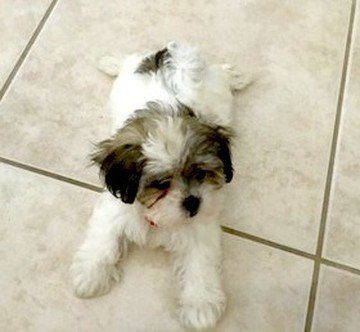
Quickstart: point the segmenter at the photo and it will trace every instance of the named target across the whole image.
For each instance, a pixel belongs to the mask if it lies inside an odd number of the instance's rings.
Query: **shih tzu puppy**
[[[113,58],[104,58],[100,63],[101,70],[116,77],[111,94],[110,105],[113,121],[113,132],[111,137],[99,143],[92,159],[99,167],[107,189],[100,197],[91,216],[85,240],[75,255],[71,270],[76,295],[84,298],[101,295],[109,291],[112,282],[120,279],[115,265],[121,256],[125,256],[129,242],[152,247],[161,246],[173,256],[175,274],[181,286],[179,317],[184,326],[199,329],[213,327],[224,311],[226,301],[221,281],[221,231],[218,220],[223,204],[223,187],[232,180],[233,174],[231,155],[233,91],[242,88],[245,84],[229,65],[207,65],[196,48],[172,42],[163,49],[148,55],[133,55],[120,62]]]

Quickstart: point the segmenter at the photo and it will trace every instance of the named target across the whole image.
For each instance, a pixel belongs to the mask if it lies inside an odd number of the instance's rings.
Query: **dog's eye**
[[[197,170],[194,176],[195,179],[200,182],[204,181],[206,179],[210,179],[208,180],[215,178],[216,176],[214,172],[209,170],[204,170],[201,169]]]
[[[170,180],[162,180],[164,181],[158,180],[154,180],[156,181],[151,182],[150,187],[152,187],[159,190],[165,190],[170,188],[170,184],[171,184]]]
[[[205,176],[206,178],[207,172],[204,170],[197,170],[196,174],[195,175],[195,179],[199,181],[200,181],[204,180]]]

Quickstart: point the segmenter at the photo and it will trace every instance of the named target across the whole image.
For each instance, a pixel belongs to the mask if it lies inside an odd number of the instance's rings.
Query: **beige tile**
[[[239,96],[235,126],[238,132],[238,145],[234,155],[237,175],[231,188],[231,196],[222,222],[229,226],[308,251],[314,251],[322,200],[333,121],[348,19],[350,1],[337,0],[303,1],[299,2],[218,0],[209,2],[172,1],[158,0],[154,2],[113,1],[106,4],[96,1],[80,1],[62,0],[58,5],[0,108],[0,154],[15,159],[86,181],[94,183],[98,182],[96,170],[86,168],[86,156],[91,150],[91,143],[107,136],[109,124],[106,103],[111,81],[95,69],[96,59],[105,54],[125,54],[162,45],[170,40],[187,40],[199,45],[212,58],[237,64],[242,69],[256,72],[256,82]]]
[[[1,202],[0,245],[1,262],[0,285],[2,289],[0,303],[0,331],[7,331],[139,331],[183,331],[176,320],[175,311],[176,305],[170,259],[163,251],[134,251],[124,263],[122,281],[114,287],[108,295],[93,300],[81,300],[74,297],[71,291],[68,270],[72,255],[78,243],[83,237],[86,222],[97,194],[77,187],[0,164],[0,198]],[[244,240],[224,233],[225,283],[229,299],[227,312],[215,331],[243,331],[302,331],[311,276],[312,263],[305,259]]]
[[[325,253],[326,257],[351,265],[360,269],[360,161],[360,112],[360,99],[359,95],[360,87],[360,21],[358,18],[355,26],[356,32],[353,52],[351,56],[352,61],[351,64],[343,111],[343,118],[340,133],[340,140],[335,170],[335,184],[331,202],[326,241],[325,246]]]
[[[227,312],[223,320],[219,325],[217,331],[221,332],[226,331],[236,332],[241,331],[283,332],[288,331],[303,331],[304,327],[313,263],[305,258],[300,258],[294,255],[280,251],[230,235],[224,234],[225,252],[225,283],[229,299]]]
[[[325,1],[299,2],[291,1],[279,9],[279,2],[264,6],[268,11],[253,11],[251,18],[264,28],[259,49],[266,62],[266,75],[262,78],[240,98],[237,127],[239,135],[239,143],[235,155],[239,161],[237,165],[239,175],[236,179],[226,215],[227,225],[277,242],[310,252],[315,252],[317,234],[319,225],[336,103],[349,14],[349,2]]]
[[[313,330],[315,332],[356,332],[360,330],[360,277],[346,272],[323,266],[320,277],[318,294],[314,317]]]
[[[7,78],[34,31],[37,25],[41,19],[50,3],[50,0],[34,0],[30,1],[26,0],[2,0],[0,6],[0,43],[1,47],[0,52],[0,88]]]

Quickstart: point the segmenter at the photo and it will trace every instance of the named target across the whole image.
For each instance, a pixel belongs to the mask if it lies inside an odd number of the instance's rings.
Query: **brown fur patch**
[[[169,55],[167,48],[164,48],[144,58],[138,67],[135,72],[138,73],[143,74],[147,74],[152,72],[155,73],[163,66],[164,62]]]

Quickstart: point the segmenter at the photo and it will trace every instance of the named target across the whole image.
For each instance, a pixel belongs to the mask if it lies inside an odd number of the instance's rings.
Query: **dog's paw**
[[[226,306],[225,299],[217,303],[209,302],[205,301],[197,303],[186,303],[181,306],[179,315],[180,321],[185,327],[193,329],[200,330],[207,329],[215,326],[216,323],[224,311]]]
[[[122,60],[115,57],[109,56],[104,56],[98,60],[97,66],[99,70],[110,76],[115,77],[119,74],[122,66]]]
[[[253,75],[249,73],[244,73],[240,72],[237,68],[229,64],[222,64],[221,67],[227,74],[229,78],[230,86],[232,91],[239,91],[245,88],[253,82]]]
[[[175,41],[170,41],[166,46],[166,48],[170,51],[175,51],[179,46],[177,42]]]
[[[113,281],[120,281],[120,275],[118,270],[114,265],[110,265],[102,264],[98,262],[92,260],[75,258],[75,259],[71,267],[71,272],[73,284],[74,291],[76,296],[82,298],[88,298],[103,295],[109,292]]]

